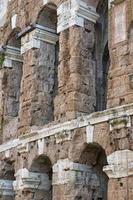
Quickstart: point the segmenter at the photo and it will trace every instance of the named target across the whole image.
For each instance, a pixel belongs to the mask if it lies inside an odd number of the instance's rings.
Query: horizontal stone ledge
[[[125,105],[124,105],[108,109],[103,111],[92,113],[90,118],[89,121],[91,125],[93,125],[104,122],[107,122],[113,119],[117,119],[117,118],[129,116],[133,115],[133,103]]]
[[[68,136],[68,133],[71,134],[71,131],[78,128],[87,127],[87,133],[89,134],[90,129],[91,131],[91,135],[87,135],[87,141],[93,141],[93,126],[96,124],[107,122],[110,122],[110,120],[117,119],[121,117],[130,116],[132,116],[133,114],[133,104],[130,104],[126,105],[118,107],[111,109],[106,110],[102,112],[98,112],[90,114],[91,115],[85,115],[76,119],[69,121],[67,121],[63,123],[59,123],[55,125],[47,125],[43,128],[39,130],[34,131],[33,129],[30,133],[23,136],[18,139],[10,141],[4,144],[0,145],[0,152],[6,151],[15,147],[20,146],[20,151],[24,149],[24,151],[26,150],[27,152],[27,148],[26,145],[31,142],[40,140],[41,139],[51,136],[55,135],[58,144],[59,141],[60,143],[60,136],[61,132],[63,134],[65,139],[67,140],[71,140],[71,137]]]

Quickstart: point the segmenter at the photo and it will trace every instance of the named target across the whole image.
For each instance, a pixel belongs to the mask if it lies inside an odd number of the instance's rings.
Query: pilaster
[[[132,191],[132,186],[133,168],[133,151],[127,150],[122,150],[120,151],[116,151],[107,157],[108,163],[108,165],[104,167],[104,172],[108,175],[109,179],[108,184],[108,200],[124,198],[126,198],[130,200],[132,199],[133,192]]]
[[[95,24],[98,18],[98,14],[96,13],[96,9],[83,1],[71,0],[65,2],[61,4],[57,10],[58,20],[57,30],[60,34],[59,39],[60,48],[59,57],[60,60],[58,68],[58,94],[56,95],[54,103],[55,107],[54,114],[55,119],[72,119],[85,114],[94,112],[96,104],[95,81],[95,76],[96,64],[92,55],[94,51],[95,37]]]
[[[53,29],[36,24],[33,29],[21,35],[21,53],[23,56],[24,63],[23,66],[23,70],[22,85],[21,89],[22,95],[20,99],[21,105],[19,114],[20,118],[19,130],[20,134],[24,132],[24,133],[29,131],[31,126],[34,125],[41,126],[53,120],[53,98],[55,82],[56,76],[55,77],[56,65],[56,44],[58,40],[58,36],[55,30]],[[29,116],[27,121],[26,116]]]

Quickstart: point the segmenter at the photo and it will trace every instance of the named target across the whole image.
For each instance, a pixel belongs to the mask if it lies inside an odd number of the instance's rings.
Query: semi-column
[[[131,12],[130,7],[132,2],[124,0],[125,1],[109,1],[109,39],[110,61],[111,61],[109,69],[108,84],[108,88],[107,107],[115,110],[119,105],[123,111],[125,106],[133,102],[133,68],[132,62],[133,48],[132,50],[133,43],[132,36],[133,30]],[[133,155],[132,148],[132,116],[131,120],[127,113],[124,117],[116,117],[116,119],[111,121],[111,128],[109,134],[111,150],[108,156],[108,166],[104,169],[109,178],[108,191],[108,200],[120,199],[122,197],[129,200],[133,198],[132,185],[133,160],[132,159]]]
[[[130,1],[128,1],[124,0],[124,1],[117,2],[113,1],[109,1],[109,41],[110,59],[110,63],[108,81],[108,92],[107,107],[110,108],[117,106],[125,105],[125,104],[133,102],[133,69],[132,60],[133,50],[132,46],[133,46],[132,34],[133,30],[131,13],[130,6]]]
[[[12,138],[12,139],[17,137],[18,116],[19,105],[20,89],[20,88],[22,73],[22,64],[23,62],[22,57],[20,53],[20,48],[9,45],[8,45],[6,46],[5,47],[5,51],[3,55],[4,57],[1,70],[0,71],[1,77],[0,84],[1,90],[2,108],[1,112],[2,116],[1,122],[2,120],[1,127],[2,137],[3,141],[6,141]]]
[[[29,131],[31,126],[40,126],[44,125],[53,120],[53,102],[55,78],[55,47],[57,40],[58,42],[58,37],[55,30],[45,27],[36,24],[36,28],[27,33],[22,34],[21,41],[22,45],[21,50],[23,57],[24,62],[23,67],[23,74],[21,86],[20,108],[19,115],[20,121],[19,126],[19,130],[18,130],[20,134],[24,134]]]
[[[60,50],[59,55],[58,78],[58,94],[55,99],[54,105],[55,109],[54,115],[56,119],[71,119],[85,114],[94,112],[96,104],[95,79],[95,62],[93,56],[95,40],[95,25],[98,15],[95,8],[82,1],[78,1],[70,0],[72,1],[67,1],[63,3],[58,7],[57,11],[58,19],[58,23],[57,32],[60,33],[59,40]]]

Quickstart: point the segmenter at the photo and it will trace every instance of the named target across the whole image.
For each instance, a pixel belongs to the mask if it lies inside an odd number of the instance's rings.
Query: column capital
[[[57,30],[58,33],[74,25],[78,25],[79,26],[84,27],[84,23],[85,19],[86,19],[94,23],[96,23],[97,20],[99,16],[96,12],[96,8],[90,6],[86,3],[81,0],[68,0],[60,5],[57,10],[58,19],[58,23]]]
[[[49,29],[51,28],[44,27],[40,25],[36,24],[34,30],[30,31],[32,32],[27,32],[21,39],[21,46],[22,44],[21,50],[21,54],[23,54],[27,51],[33,48],[40,48],[40,43],[41,41],[46,42],[50,44],[54,44],[55,45],[59,38],[54,29]]]
[[[127,150],[120,150],[122,151],[117,151],[113,153],[107,157],[108,163],[108,165],[104,167],[103,171],[107,174],[109,178],[117,178],[115,179],[120,178],[127,177],[133,175],[133,151]]]
[[[4,51],[5,55],[4,61],[3,66],[3,67],[12,68],[13,66],[13,61],[20,62],[22,63],[23,62],[22,57],[20,53],[20,49],[12,46],[7,45],[5,48],[5,53]]]
[[[14,196],[13,185],[13,181],[11,180],[6,180],[0,179],[0,196]]]
[[[49,176],[45,173],[36,173],[28,171],[29,170],[25,168],[23,169],[18,170],[18,171],[15,175],[16,179],[17,180],[13,182],[13,186],[15,191],[22,190],[32,189],[33,190],[37,189],[40,190],[44,190],[49,191],[51,186],[51,181],[49,180]]]

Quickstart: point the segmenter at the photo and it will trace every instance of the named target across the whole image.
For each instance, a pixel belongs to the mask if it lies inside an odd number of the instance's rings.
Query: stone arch
[[[39,12],[36,22],[38,24],[44,27],[46,27],[52,29],[56,31],[57,25],[57,8],[55,4],[51,3],[50,3],[46,5],[39,11]]]
[[[108,2],[103,0],[100,0],[97,6],[97,12],[99,15],[100,16],[97,22],[95,27],[96,33],[96,42],[95,46],[96,60],[97,65],[96,68],[96,89],[97,103],[96,110],[98,111],[106,109],[106,105],[107,91],[106,93],[107,87],[106,89],[107,83],[107,76],[105,76],[105,71],[108,73],[108,65],[106,62],[106,67],[105,66],[105,60],[107,58],[106,54],[108,55],[108,62],[109,64],[109,59],[108,42]],[[108,53],[105,53],[106,50]],[[106,55],[106,58],[105,57]]]
[[[14,198],[15,192],[14,194],[13,187],[13,181],[15,180],[15,176],[14,161],[8,160],[10,159],[4,159],[6,160],[2,160],[0,164],[0,200],[4,199],[5,200],[13,200]]]
[[[31,177],[38,177],[39,179],[38,184],[39,182],[37,189],[32,190],[32,197],[33,199],[42,200],[52,200],[52,165],[51,161],[48,156],[43,155],[39,155],[41,156],[36,157],[33,161],[29,169],[29,173]]]
[[[89,199],[94,200],[107,200],[107,192],[108,178],[104,172],[103,171],[103,166],[107,165],[107,158],[105,152],[105,150],[98,144],[97,143],[89,144],[85,143],[87,144],[84,144],[84,148],[79,157],[78,163],[81,165],[81,168],[85,169],[83,173],[82,174],[82,184],[78,185],[76,190],[75,192],[75,196],[74,200],[85,200]]]
[[[58,5],[60,2],[57,0],[44,0],[43,4],[46,6],[53,7],[54,5],[54,7]]]
[[[46,1],[48,2],[40,11],[37,18],[36,23],[41,26],[46,28],[49,32],[50,33],[58,34],[57,33],[57,17],[58,19],[57,12],[57,6],[54,1],[50,0],[51,1]],[[57,67],[58,69],[59,59],[59,40],[58,38],[54,39],[56,40],[54,46],[54,50],[53,55],[55,56],[54,67],[54,81],[53,92],[53,96],[55,96],[57,92],[58,88],[58,77],[57,79],[58,74],[58,70]]]
[[[22,57],[20,52],[21,48],[21,40],[17,38],[17,34],[20,30],[19,28],[15,28],[9,35],[4,47],[4,60],[1,71],[2,75],[2,81],[1,86],[2,84],[3,98],[3,124],[4,122],[3,131],[3,139],[6,140],[10,138],[16,137],[17,129],[17,125],[19,108],[20,88],[21,84],[22,72],[22,68],[23,62]],[[10,127],[12,126],[14,128],[11,133]]]
[[[15,27],[7,37],[7,39],[5,43],[5,45],[8,45],[13,46],[20,49],[21,47],[21,42],[20,38],[17,37],[18,33],[21,32],[21,28],[17,27],[16,29]]]

